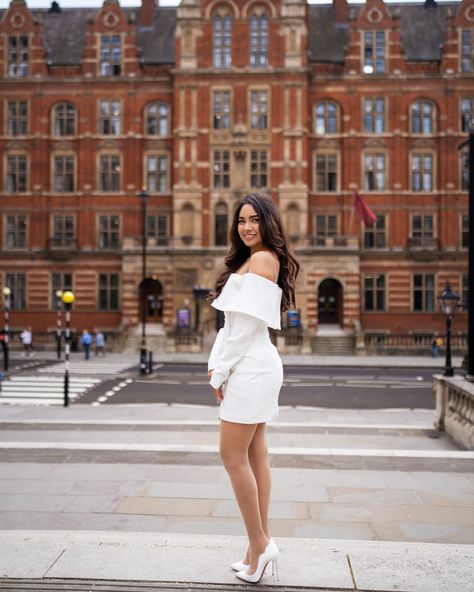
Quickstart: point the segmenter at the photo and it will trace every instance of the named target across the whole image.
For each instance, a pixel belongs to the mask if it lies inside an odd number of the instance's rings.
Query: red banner
[[[376,222],[377,219],[376,216],[361,196],[356,191],[355,193],[354,208],[358,215],[365,225],[371,225]]]

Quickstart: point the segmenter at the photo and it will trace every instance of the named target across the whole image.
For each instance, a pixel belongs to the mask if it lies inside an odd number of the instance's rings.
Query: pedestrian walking
[[[89,360],[90,352],[90,347],[92,343],[92,337],[90,333],[89,333],[87,329],[84,329],[82,334],[81,341],[84,351],[85,356],[85,360]]]
[[[280,329],[280,313],[295,306],[295,282],[299,269],[299,264],[289,249],[279,210],[268,195],[253,192],[242,200],[235,211],[230,232],[231,247],[225,261],[226,269],[217,279],[215,292],[210,295],[213,307],[225,313],[225,324],[218,334],[209,358],[208,373],[217,400],[220,404],[220,455],[231,482],[242,516],[249,540],[246,558],[231,565],[239,579],[252,583],[259,582],[269,562],[276,568],[279,554],[278,547],[270,535],[268,520],[271,484],[271,477],[264,426],[277,415],[279,394],[283,379],[282,363],[276,348],[269,338],[268,327]]]
[[[432,344],[432,357],[434,358],[438,358],[440,349],[441,348],[443,343],[442,339],[439,335],[438,333],[435,333],[433,337]]]
[[[100,356],[105,356],[105,338],[103,333],[99,330],[95,329],[94,334],[95,332],[95,355],[97,356],[102,355]]]
[[[33,356],[33,352],[32,341],[33,339],[32,328],[29,326],[24,329],[20,335],[20,339],[23,347],[23,357],[28,355]]]

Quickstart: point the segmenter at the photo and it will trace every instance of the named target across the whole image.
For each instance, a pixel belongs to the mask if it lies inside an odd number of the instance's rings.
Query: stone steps
[[[355,336],[351,335],[317,335],[311,338],[311,350],[313,354],[320,355],[334,356],[341,355],[354,355],[356,340]]]

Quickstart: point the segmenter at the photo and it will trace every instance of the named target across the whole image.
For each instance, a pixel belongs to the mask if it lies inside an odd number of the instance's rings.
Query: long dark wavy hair
[[[297,260],[290,250],[286,233],[281,218],[280,212],[270,196],[256,192],[248,195],[240,201],[235,210],[230,231],[230,240],[231,244],[229,253],[225,259],[226,268],[217,279],[215,291],[210,294],[210,300],[214,300],[220,294],[230,275],[238,270],[249,258],[251,254],[251,248],[245,245],[239,235],[238,224],[241,208],[246,204],[251,205],[257,213],[259,221],[259,229],[263,245],[278,257],[280,264],[280,269],[277,283],[282,290],[281,312],[286,311],[295,307],[295,283],[300,266]]]

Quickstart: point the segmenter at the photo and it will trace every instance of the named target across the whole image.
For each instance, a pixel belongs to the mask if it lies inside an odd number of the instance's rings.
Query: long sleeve
[[[211,386],[216,389],[222,386],[229,376],[231,370],[245,354],[252,342],[252,338],[261,321],[257,318],[244,313],[236,312],[232,316],[232,324],[225,338],[225,342],[219,356],[210,381]]]
[[[208,364],[208,370],[214,370],[218,362],[219,356],[223,348],[225,341],[225,336],[228,329],[227,325],[226,325],[218,331],[217,335],[215,340],[209,357]]]

